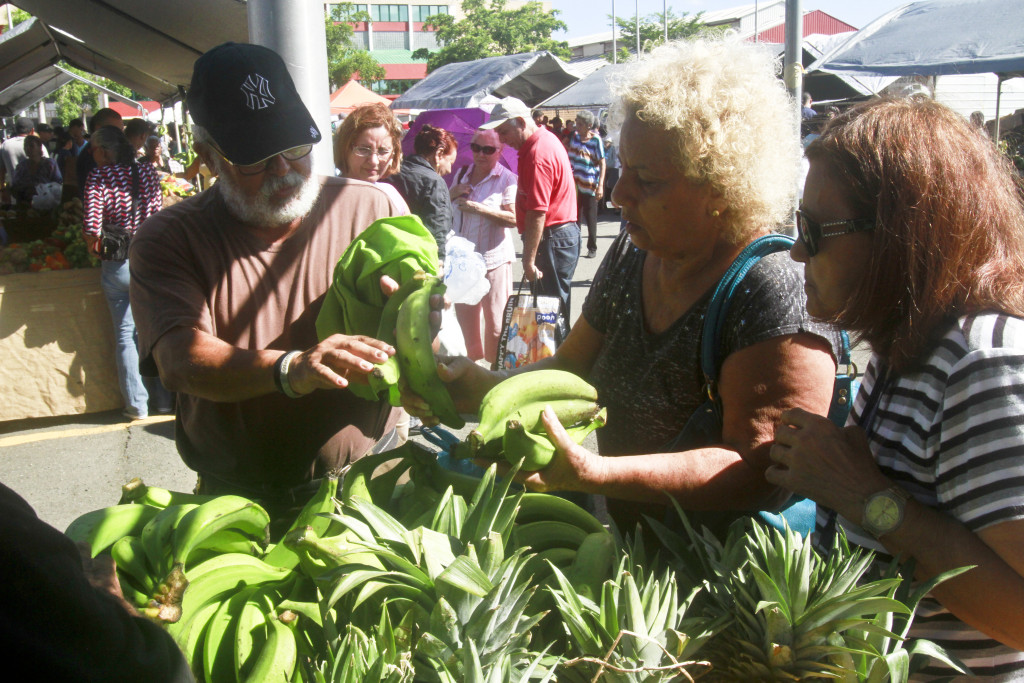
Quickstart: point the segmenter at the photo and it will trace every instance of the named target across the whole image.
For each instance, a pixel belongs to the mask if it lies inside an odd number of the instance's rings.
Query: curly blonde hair
[[[737,245],[784,222],[794,206],[801,153],[796,127],[795,106],[778,77],[780,62],[763,48],[731,38],[671,43],[661,46],[625,70],[611,85],[617,100],[611,107],[610,118],[615,129],[629,116],[674,133],[677,142],[674,150],[675,164],[688,179],[713,187],[729,206],[723,214],[725,237]]]

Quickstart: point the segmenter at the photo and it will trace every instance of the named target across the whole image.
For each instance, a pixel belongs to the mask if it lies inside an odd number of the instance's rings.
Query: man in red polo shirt
[[[567,152],[555,134],[535,124],[529,107],[516,97],[506,97],[492,110],[489,122],[482,125],[482,129],[495,129],[502,143],[518,150],[518,187],[515,206],[517,226],[523,240],[523,265],[525,277],[534,283],[534,292],[540,295],[557,296],[565,303],[566,315],[570,314],[570,289],[580,250],[580,232],[577,222],[577,207],[572,169]]]

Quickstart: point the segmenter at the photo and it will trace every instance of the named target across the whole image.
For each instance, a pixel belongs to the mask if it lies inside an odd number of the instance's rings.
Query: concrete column
[[[322,140],[314,150],[314,169],[322,175],[334,175],[329,106],[329,85],[326,55],[326,39],[322,4],[289,0],[248,0],[247,11],[250,41],[271,48],[281,55],[287,66],[299,93],[314,119],[322,135]]]

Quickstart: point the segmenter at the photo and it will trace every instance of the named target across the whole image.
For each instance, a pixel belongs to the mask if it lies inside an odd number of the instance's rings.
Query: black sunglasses
[[[820,240],[827,238],[859,232],[872,231],[875,227],[875,222],[868,219],[850,219],[818,223],[811,219],[801,210],[796,210],[798,236],[810,258],[818,253]],[[837,228],[829,231],[822,230],[825,228]]]
[[[494,154],[497,150],[497,148],[493,146],[481,146],[474,143],[470,143],[470,148],[473,153],[479,153],[481,152],[488,156]]]

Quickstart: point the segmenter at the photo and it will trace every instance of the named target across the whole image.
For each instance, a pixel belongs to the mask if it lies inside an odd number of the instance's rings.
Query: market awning
[[[0,116],[14,116],[18,113],[34,105],[73,79],[66,71],[54,66],[50,66],[16,82],[0,91]]]
[[[360,82],[353,79],[349,81],[330,96],[330,113],[334,115],[351,112],[356,107],[363,104],[382,103],[390,106],[390,100],[363,86]]]
[[[566,63],[548,51],[535,52],[488,58],[445,65],[437,69],[393,102],[393,109],[452,109],[477,107],[489,100],[513,95],[532,107],[578,80],[566,67]]]
[[[937,76],[955,74],[990,73],[1007,74],[1024,72],[1024,3],[1019,0],[924,0],[899,7],[878,18],[811,66],[809,70],[833,73],[902,76],[906,75]]]
[[[194,60],[208,49],[228,40],[248,42],[246,3],[240,0],[175,0],[171,2],[140,2],[136,0],[19,0],[18,6],[33,15],[34,19],[17,26],[7,35],[18,40],[0,42],[0,87],[4,87],[62,60],[75,67],[115,81],[149,98],[162,102],[174,99],[189,82]]]

